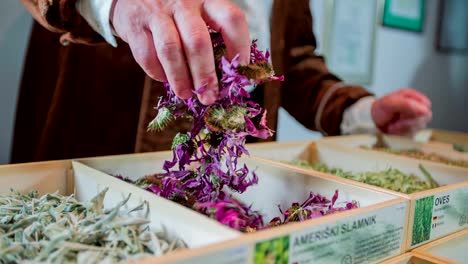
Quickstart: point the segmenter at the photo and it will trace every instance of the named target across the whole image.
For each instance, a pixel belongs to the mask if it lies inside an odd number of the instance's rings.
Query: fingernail
[[[219,93],[218,92],[218,87],[210,89],[207,88],[200,96],[199,94],[200,101],[203,103],[201,104],[208,105],[213,104],[218,98]]]
[[[205,94],[205,92],[208,87],[208,83],[207,83],[203,85],[199,88],[194,91],[195,94],[198,95],[202,95],[204,92]]]
[[[415,112],[419,115],[426,114],[428,111],[429,110],[428,107],[416,101],[412,101],[414,100],[411,101],[414,107],[417,111]]]

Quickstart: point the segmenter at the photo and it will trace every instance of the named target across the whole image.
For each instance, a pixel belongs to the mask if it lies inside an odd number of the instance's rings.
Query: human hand
[[[371,107],[371,115],[378,129],[385,133],[402,135],[407,134],[413,134],[420,130],[425,128],[432,118],[431,101],[424,95],[412,89],[401,89],[376,100]]]
[[[227,0],[114,0],[113,7],[111,11],[111,21],[117,34],[129,45],[136,61],[151,78],[161,81],[168,81],[177,96],[183,99],[191,98],[195,89],[205,88],[198,93],[199,100],[205,104],[212,104],[218,97],[218,82],[215,69],[213,51],[207,25],[221,33],[225,42],[228,58],[232,59],[235,55],[240,54],[240,63],[245,64],[249,63],[250,51],[250,42],[247,22],[242,10]]]

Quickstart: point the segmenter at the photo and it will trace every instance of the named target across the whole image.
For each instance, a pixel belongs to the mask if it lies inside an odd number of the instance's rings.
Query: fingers
[[[240,54],[240,63],[248,64],[250,56],[250,43],[247,23],[243,13],[238,7],[226,0],[189,0],[167,1],[143,0],[135,2],[130,0],[115,1],[111,14],[111,19],[117,33],[130,44],[135,59],[150,77],[157,80],[167,80],[177,96],[183,99],[191,98],[195,88],[201,102],[205,104],[213,104],[218,97],[218,83],[211,40],[207,27],[207,24],[221,33],[226,44],[228,57],[232,59],[235,55]]]
[[[429,98],[423,94],[415,90],[407,88],[404,89],[401,89],[401,90],[397,92],[408,98],[414,99],[415,100],[429,107],[431,106],[431,102]]]
[[[250,56],[250,39],[248,25],[244,13],[239,7],[228,1],[204,1],[203,8],[203,16],[205,20],[213,29],[221,33],[223,37],[226,46],[228,58],[231,59],[238,54],[240,54],[240,60],[241,64],[248,64]]]
[[[431,120],[431,116],[424,116],[419,118],[398,120],[395,122],[390,124],[387,128],[387,133],[392,134],[402,135],[409,134],[413,134],[427,127],[427,125],[430,121]]]
[[[199,90],[198,97],[203,104],[211,104],[215,102],[218,97],[218,91],[219,87],[215,67],[213,50],[209,33],[207,27],[200,14],[200,11],[193,8],[182,9],[182,8],[175,12],[174,17],[176,25],[179,31],[180,35],[192,78],[193,83],[195,90]]]
[[[430,108],[424,104],[416,100],[401,96],[396,96],[394,97],[390,97],[386,100],[385,104],[385,108],[390,109],[393,113],[397,113],[402,116],[406,118],[411,118],[428,115],[430,112]]]
[[[155,80],[162,81],[166,81],[167,79],[163,69],[157,57],[151,33],[147,30],[143,30],[143,32],[139,33],[132,34],[132,36],[128,38],[129,45],[131,49],[133,55],[136,61],[142,68],[148,76]]]
[[[432,118],[432,114],[430,102],[427,98],[412,90],[401,90],[399,91],[385,96],[375,101],[371,109],[371,113],[375,123],[378,128],[387,133],[396,134],[412,133],[421,129],[423,129]]]
[[[168,81],[175,94],[182,99],[187,99],[191,97],[193,93],[193,88],[191,79],[188,68],[186,64],[183,49],[177,29],[172,19],[168,16],[161,14],[154,17],[149,26],[153,36],[157,56],[163,68]]]

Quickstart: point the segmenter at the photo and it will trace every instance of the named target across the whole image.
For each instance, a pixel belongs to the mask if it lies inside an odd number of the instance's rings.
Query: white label
[[[404,237],[405,214],[407,206],[406,202],[379,209],[363,214],[356,215],[330,223],[321,224],[286,236],[263,242],[257,244],[255,252],[255,263],[280,263],[299,264],[312,263],[316,264],[323,263],[340,263],[344,264],[367,263],[374,263],[401,253]],[[283,247],[288,244],[287,250]],[[268,251],[266,244],[270,247]],[[267,262],[272,260],[276,262]]]
[[[411,245],[414,247],[421,244],[441,237],[460,230],[468,226],[468,187],[464,187],[439,193],[435,195],[418,199],[416,202],[414,217],[412,240]]]

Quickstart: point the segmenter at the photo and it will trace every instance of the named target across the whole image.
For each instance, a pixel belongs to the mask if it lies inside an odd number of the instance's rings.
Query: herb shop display
[[[407,221],[408,201],[395,195],[353,185],[340,180],[333,180],[307,173],[296,171],[286,167],[253,158],[238,159],[256,172],[259,183],[251,186],[241,193],[226,189],[226,193],[232,199],[261,215],[265,222],[265,228],[253,232],[249,229],[238,233],[239,237],[223,243],[223,247],[214,245],[201,250],[200,254],[207,254],[202,262],[189,257],[195,255],[179,253],[177,257],[163,257],[159,263],[218,263],[216,259],[223,259],[223,263],[249,263],[237,259],[252,259],[251,250],[259,243],[267,242],[278,237],[287,236],[290,242],[289,260],[293,262],[300,257],[318,263],[332,263],[348,254],[360,259],[371,244],[376,248],[366,257],[376,260],[398,255],[402,252]],[[159,152],[86,159],[80,160],[82,164],[109,175],[123,175],[132,182],[142,181],[141,175],[154,175],[150,173],[160,172],[164,161],[172,157],[172,152]],[[292,203],[299,202],[299,206],[308,206],[302,204],[309,196],[312,191],[316,196],[311,196],[312,206],[324,197],[331,201],[337,189],[340,191],[334,206],[340,208],[346,207],[347,201],[359,201],[359,208],[321,216],[297,223],[293,217],[301,214],[291,214],[290,218],[281,215],[279,208],[286,214]],[[267,225],[274,217],[279,217],[281,221],[278,225]],[[123,180],[114,179],[131,188],[137,188],[134,184],[126,184]],[[229,220],[227,211],[220,211],[220,215]],[[148,191],[144,191],[148,196],[160,197]],[[197,214],[209,221],[218,222],[199,214]],[[184,258],[185,262],[174,261]],[[325,206],[317,209],[329,209]],[[234,216],[238,213],[232,209]],[[314,239],[315,234],[321,238]],[[322,251],[325,246],[327,254]],[[356,248],[356,244],[363,245]],[[295,210],[302,213],[306,211]]]
[[[37,191],[31,191],[27,195],[13,190],[8,194],[0,196],[0,263],[25,262],[72,263],[111,263],[164,254],[187,246],[181,240],[170,241],[166,239],[164,233],[154,233],[145,226],[149,223],[148,219],[131,216],[132,212],[148,209],[146,202],[129,209],[124,209],[129,197],[120,202],[113,208],[104,209],[103,205],[105,196],[108,189],[105,189],[88,202],[78,202],[73,195],[63,196],[57,193],[50,193],[40,197]]]
[[[165,87],[167,94],[159,99],[156,118],[148,125],[149,130],[162,130],[176,118],[188,118],[193,126],[187,131],[182,131],[174,137],[171,152],[138,154],[98,159],[84,159],[79,162],[142,189],[191,209],[239,232],[240,237],[231,243],[240,243],[242,249],[253,246],[261,252],[255,252],[255,259],[263,259],[269,250],[257,244],[271,245],[268,241],[277,236],[285,236],[285,240],[295,241],[287,251],[302,252],[280,256],[282,260],[304,258],[315,263],[330,263],[342,258],[345,252],[361,260],[368,247],[379,247],[366,255],[366,259],[379,260],[402,253],[407,220],[408,201],[393,195],[316,177],[243,157],[248,154],[245,144],[247,136],[266,138],[273,133],[266,125],[266,112],[250,100],[244,87],[276,79],[268,63],[268,53],[259,52],[253,42],[250,65],[242,66],[238,64],[238,56],[231,62],[222,57],[224,46],[214,33],[213,39],[220,83],[220,99],[211,106],[202,105],[195,95],[186,101],[177,98],[166,83]],[[322,239],[301,239],[305,232],[323,233],[322,229],[327,230]],[[326,247],[329,252],[325,257],[318,249],[305,250],[309,247],[320,248]],[[218,252],[207,258],[212,260],[221,258]],[[254,240],[257,233],[264,241]],[[242,250],[248,259],[249,250]],[[364,245],[355,248],[356,243]]]
[[[269,61],[269,54],[259,51],[254,40],[251,49],[251,59],[249,65],[239,65],[239,56],[230,61],[223,57],[225,50],[220,34],[211,32],[220,87],[220,99],[210,106],[202,105],[195,96],[207,88],[201,86],[189,100],[178,99],[166,83],[166,96],[161,97],[156,107],[157,115],[148,126],[148,130],[161,130],[176,119],[183,118],[192,121],[192,128],[175,135],[171,152],[162,152],[82,159],[78,161],[64,161],[57,167],[50,163],[28,166],[22,165],[0,168],[0,185],[19,190],[6,193],[6,187],[0,189],[0,263],[45,261],[50,263],[87,262],[115,262],[133,260],[143,263],[266,263],[273,260],[284,263],[347,263],[376,262],[399,255],[412,248],[459,230],[465,225],[454,227],[452,216],[444,213],[445,208],[455,209],[449,212],[464,212],[468,183],[456,182],[465,177],[444,167],[420,166],[417,173],[414,160],[399,161],[403,168],[371,171],[375,161],[384,158],[355,148],[355,153],[347,153],[349,160],[338,155],[347,152],[340,148],[325,149],[333,162],[315,163],[317,157],[289,155],[307,145],[301,142],[293,152],[279,143],[272,143],[274,153],[282,158],[302,159],[298,165],[311,166],[318,172],[311,172],[256,157],[245,158],[251,150],[245,143],[247,137],[268,138],[274,133],[266,125],[266,112],[250,99],[246,87],[270,81],[281,81],[282,77],[275,76]],[[405,193],[397,194],[345,180],[319,172],[325,172]],[[363,167],[362,173],[352,173],[341,169],[340,163]],[[444,219],[448,227],[440,231],[431,229],[431,224],[442,224],[433,217]],[[22,169],[33,173],[36,177],[23,176]],[[426,181],[412,174],[423,172]],[[148,217],[140,216],[151,209]],[[74,194],[64,197],[57,193]]]
[[[420,165],[420,170],[426,178],[425,181],[414,175],[408,175],[397,169],[390,168],[386,170],[380,171],[352,172],[344,170],[340,168],[329,168],[326,164],[322,163],[312,164],[304,160],[293,160],[290,164],[322,172],[331,174],[348,179],[354,180],[372,185],[407,194],[418,192],[438,187],[439,185],[422,165]]]

